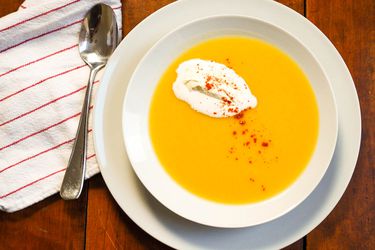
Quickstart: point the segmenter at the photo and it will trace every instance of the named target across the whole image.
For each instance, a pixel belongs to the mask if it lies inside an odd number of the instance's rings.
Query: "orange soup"
[[[242,37],[222,37],[209,40],[196,45],[179,56],[166,70],[159,82],[155,91],[149,113],[149,126],[152,143],[161,164],[174,180],[186,189],[199,196],[219,203],[240,204],[262,201],[283,191],[296,180],[306,167],[313,153],[317,141],[319,116],[315,96],[306,76],[296,63],[287,55],[277,48],[261,40]],[[217,61],[231,68],[246,81],[249,87],[258,100],[257,107],[246,111],[234,117],[224,118],[212,118],[191,109],[189,105],[175,97],[172,86],[176,78],[176,69],[181,62],[194,58]]]

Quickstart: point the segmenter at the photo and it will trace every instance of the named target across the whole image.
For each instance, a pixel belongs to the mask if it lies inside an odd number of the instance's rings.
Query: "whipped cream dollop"
[[[251,92],[248,86],[243,78],[236,74],[236,72],[225,65],[212,61],[197,59],[191,59],[180,64],[176,71],[177,77],[173,85],[173,91],[177,98],[186,102],[195,110],[209,116],[219,118],[233,116],[248,108],[255,108],[257,104],[257,99]]]

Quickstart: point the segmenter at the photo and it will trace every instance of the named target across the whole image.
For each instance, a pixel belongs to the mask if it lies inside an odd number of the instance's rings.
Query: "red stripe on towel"
[[[56,174],[61,172],[65,170],[66,168],[59,170],[48,175],[38,179],[23,186],[10,192],[5,194],[1,196],[0,195],[0,199],[2,199],[17,192],[34,184],[40,181]]]
[[[26,136],[15,141],[11,143],[0,148],[0,151],[10,147],[29,138],[33,136],[43,132],[49,129],[59,125],[75,117],[80,115],[81,112],[79,112],[75,114],[62,120],[57,123],[51,125],[43,129]],[[90,109],[93,107],[91,104]]]
[[[44,33],[31,38],[29,38],[23,41],[11,46],[4,49],[0,51],[0,53],[4,52],[8,50],[16,47],[23,44],[28,42],[39,38],[44,36],[61,30],[76,24],[81,23],[83,19],[82,19],[74,22],[61,27],[55,29]]]
[[[81,68],[87,65],[85,64],[78,66],[74,68],[64,71],[54,75],[50,76],[35,83],[26,87],[11,94],[0,99],[0,103],[1,102],[9,98],[22,92],[26,90],[42,83],[46,81],[54,78],[65,74]]]
[[[88,86],[86,85],[82,87],[69,93],[59,97],[44,104],[40,106],[22,114],[7,121],[0,124],[0,127],[12,122],[16,120],[32,113],[40,109],[50,105],[51,104],[56,102],[62,99],[70,96],[86,88]],[[94,85],[100,81],[98,80],[93,83]]]
[[[53,9],[47,11],[33,17],[26,19],[14,24],[0,30],[0,32],[10,29],[19,25],[25,23],[41,16],[47,15],[48,14],[66,7],[70,5],[80,1],[81,0],[76,0],[71,2]],[[26,7],[25,8],[22,4],[20,7],[25,9]]]
[[[36,154],[28,157],[11,165],[4,168],[5,169],[0,170],[0,173],[4,172],[4,171],[14,167],[26,161],[30,160],[48,152],[53,151],[53,150],[58,148],[64,145],[74,141],[75,139],[76,138],[72,138],[72,139],[65,141],[48,149],[47,149]],[[89,133],[93,130],[91,129],[89,129],[88,132]]]
[[[8,70],[8,71],[1,74],[0,73],[0,77],[1,77],[17,70],[21,68],[23,68],[32,64],[43,60],[47,58],[58,54],[69,50],[73,48],[78,47],[78,44],[71,46],[55,52],[51,54],[45,56],[35,60],[19,66],[15,68]]]
[[[67,168],[63,168],[63,169],[56,171],[48,175],[38,179],[23,186],[19,188],[5,194],[1,196],[0,195],[0,199],[2,199],[17,192],[34,184],[40,181],[52,176],[65,170]],[[85,158],[88,160],[95,156],[95,154],[93,154]]]

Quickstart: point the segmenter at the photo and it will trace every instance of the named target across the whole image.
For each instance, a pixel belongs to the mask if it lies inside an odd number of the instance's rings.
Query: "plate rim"
[[[347,179],[339,185],[344,187],[336,196],[335,201],[330,201],[325,210],[330,210],[322,215],[315,215],[320,218],[314,221],[316,222],[309,224],[308,228],[305,226],[301,229],[303,232],[296,233],[291,241],[290,236],[288,239],[283,241],[283,244],[278,246],[282,247],[290,244],[312,230],[314,228],[330,213],[339,201],[347,187],[354,171],[359,152],[361,137],[361,115],[358,97],[352,77],[343,60],[331,42],[326,38],[322,32],[306,19],[314,29],[329,43],[331,52],[335,53],[339,65],[344,72],[347,81],[350,81],[349,85],[345,87],[349,88],[354,95],[353,104],[353,109],[358,112],[354,114],[358,118],[354,122],[354,126],[358,129],[354,148],[350,153],[355,157],[351,159],[353,166],[347,174]],[[162,14],[172,9],[181,7],[188,2],[198,2],[200,1],[188,0],[180,0],[164,7],[155,12],[144,20],[125,37],[124,42],[128,40],[127,38],[133,34],[137,28],[143,27],[150,19]],[[99,132],[95,132],[100,126],[101,119],[100,118],[100,105],[95,105],[94,110],[93,124],[94,134],[94,143],[96,151],[98,152],[99,144]],[[105,168],[103,168],[101,162],[104,160],[101,155],[97,153],[98,162],[104,179],[111,193],[124,212],[127,210],[119,203],[119,198],[115,191],[111,189],[113,183],[108,178],[107,173]],[[131,219],[146,232],[160,241],[168,245],[172,246],[168,241],[160,239],[155,233],[148,230],[134,219],[130,214],[126,212]],[[285,6],[279,3],[270,1],[262,1],[275,6],[278,8],[288,9],[289,12],[304,18],[304,17]],[[100,84],[97,96],[103,96],[108,87],[104,83]],[[109,72],[114,71],[108,66],[104,74],[109,74]],[[108,64],[114,64],[115,56],[114,55]],[[255,0],[252,4],[263,2]],[[103,106],[107,100],[101,100]],[[236,1],[241,3],[241,0]]]
[[[225,210],[232,213],[242,215],[241,218],[234,216],[230,218],[234,221],[227,222],[225,221],[215,222],[215,219],[208,219],[212,217],[211,213],[203,216],[199,215],[193,215],[192,212],[181,212],[182,209],[176,208],[175,201],[172,204],[167,202],[163,203],[159,198],[161,197],[168,200],[164,195],[152,190],[148,190],[159,202],[180,216],[198,223],[214,227],[227,228],[237,228],[253,226],[269,222],[287,213],[304,201],[314,190],[319,184],[327,170],[332,159],[337,140],[338,128],[338,114],[335,95],[330,81],[319,61],[315,57],[311,51],[298,39],[286,30],[275,25],[264,21],[258,18],[242,15],[233,15],[228,14],[224,15],[213,15],[202,17],[180,25],[163,36],[150,48],[144,54],[134,70],[129,80],[122,105],[122,136],[127,153],[131,146],[134,153],[134,148],[125,138],[126,129],[125,129],[127,117],[125,105],[129,98],[129,87],[134,88],[134,78],[136,74],[140,69],[140,65],[144,64],[146,58],[160,48],[161,43],[172,36],[176,36],[176,32],[190,28],[197,23],[202,23],[213,22],[217,19],[244,19],[247,21],[258,22],[276,29],[285,34],[301,46],[317,65],[327,81],[327,93],[329,90],[329,98],[332,103],[333,112],[331,117],[333,120],[332,126],[334,131],[327,142],[331,146],[328,151],[325,151],[324,158],[327,159],[324,163],[324,171],[317,173],[316,178],[312,185],[308,187],[307,196],[299,197],[297,202],[278,212],[271,210],[272,217],[265,219],[263,217],[254,219],[244,217],[245,210],[252,209],[254,204],[225,205],[198,197],[190,200],[195,195],[188,192],[178,191],[183,197],[179,202],[185,203],[184,198],[189,200],[186,205],[188,207],[190,202],[197,206],[191,206],[193,210],[202,203],[213,208],[216,213],[227,217],[227,215],[221,214]],[[256,203],[256,206],[264,208],[274,206],[275,204],[264,205],[267,201],[280,205],[284,205],[283,201],[277,201],[283,196],[288,195],[288,190],[296,189],[295,185],[303,185],[304,182],[295,180],[292,184],[282,191],[274,196]],[[148,189],[146,180],[150,178],[141,179],[146,174],[138,173],[138,167],[131,166],[141,183]],[[175,183],[169,175],[164,181]],[[306,174],[306,169],[300,174],[299,178]],[[131,164],[134,158],[128,155],[129,160]],[[314,151],[316,151],[318,145],[322,146],[318,141]],[[318,135],[318,139],[323,140],[322,135]],[[195,200],[200,200],[199,204],[195,204]],[[229,211],[230,206],[234,211]],[[309,164],[313,158],[312,154]],[[250,224],[249,220],[254,221]],[[321,125],[321,118],[319,122]]]

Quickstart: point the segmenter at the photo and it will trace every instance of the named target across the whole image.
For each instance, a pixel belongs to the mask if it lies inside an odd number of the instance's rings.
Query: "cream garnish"
[[[222,64],[212,61],[197,59],[191,59],[180,64],[177,70],[177,78],[173,85],[173,90],[177,98],[186,102],[195,110],[209,116],[219,118],[233,116],[248,108],[255,108],[257,104],[257,99],[252,94],[248,86],[243,78],[237,75],[235,71]]]

